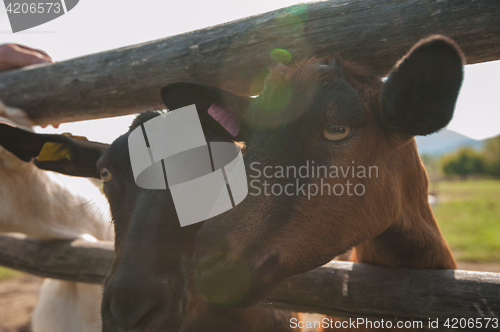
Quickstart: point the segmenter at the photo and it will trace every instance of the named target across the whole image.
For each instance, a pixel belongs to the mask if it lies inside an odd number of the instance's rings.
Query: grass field
[[[440,203],[434,209],[435,216],[447,241],[452,249],[457,260],[468,261],[475,261],[500,262],[500,180],[466,180],[464,181],[444,181],[435,185]]]
[[[10,269],[0,266],[0,280],[4,280],[8,279],[15,278],[19,277],[23,275],[23,272],[18,271]]]

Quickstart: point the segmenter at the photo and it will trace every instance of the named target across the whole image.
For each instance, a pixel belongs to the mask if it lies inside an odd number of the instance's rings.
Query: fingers
[[[43,63],[52,62],[51,56],[48,56],[46,52],[30,48],[25,46],[14,44],[5,44],[0,46],[0,71],[5,70],[13,69],[31,65]]]
[[[58,128],[60,124],[58,123],[56,124],[51,124],[53,128],[57,129]],[[49,126],[47,125],[41,125],[40,124],[41,128],[45,128]]]
[[[24,45],[14,44],[4,44],[0,46],[0,71],[18,68],[36,64],[52,62],[52,58],[44,51],[29,47]],[[58,128],[60,124],[53,124],[53,128]],[[41,127],[46,128],[46,125]]]
[[[45,51],[33,48],[20,44],[16,44],[16,46],[17,46],[24,49],[31,51],[37,52],[42,54],[43,55],[44,55],[51,60],[51,58]]]

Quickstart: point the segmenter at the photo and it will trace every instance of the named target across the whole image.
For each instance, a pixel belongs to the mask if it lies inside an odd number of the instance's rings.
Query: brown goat
[[[245,306],[260,300],[278,283],[286,278],[318,267],[354,246],[352,261],[397,267],[455,269],[454,259],[439,229],[427,200],[428,180],[417,151],[413,136],[433,133],[447,125],[451,119],[463,76],[463,57],[457,45],[447,38],[437,36],[419,42],[393,69],[387,80],[383,82],[363,67],[337,57],[306,60],[291,68],[280,64],[271,70],[262,93],[255,99],[219,97],[228,93],[179,83],[164,88],[163,97],[168,103],[181,99],[184,104],[198,103],[200,98],[186,98],[187,90],[199,89],[197,96],[204,95],[204,105],[217,105],[217,109],[238,117],[240,122],[225,127],[240,128],[238,137],[246,142],[245,163],[251,189],[248,197],[232,210],[205,221],[197,236],[196,260],[197,268],[196,282],[206,298],[229,303],[246,294],[236,305]],[[341,169],[356,165],[356,174],[349,172],[344,176],[283,176],[282,171],[291,168],[309,167],[313,164],[330,167],[334,165]],[[338,188],[351,189],[351,193],[306,195],[295,189],[285,193],[288,185],[294,188]],[[377,176],[357,176],[361,166],[366,170],[376,166]],[[243,261],[249,272],[243,276],[238,269]]]
[[[124,137],[118,138],[107,151],[95,143],[87,143],[56,135],[22,134],[0,127],[0,144],[26,161],[37,156],[45,141],[61,142],[72,148],[72,159],[54,162],[34,161],[39,167],[74,175],[113,177],[106,190],[108,197],[120,197],[121,206],[110,201],[115,220],[117,257],[104,295],[103,316],[105,331],[114,331],[115,323],[108,325],[118,316],[125,326],[148,326],[153,330],[167,326],[166,317],[180,317],[170,299],[180,290],[196,288],[207,302],[221,306],[249,306],[262,299],[276,284],[289,277],[315,268],[354,247],[353,260],[380,265],[420,268],[455,268],[455,262],[437,226],[427,200],[427,177],[418,155],[413,136],[433,133],[446,126],[451,119],[463,76],[463,57],[457,45],[447,38],[438,36],[420,42],[395,66],[385,83],[362,66],[334,57],[306,60],[293,67],[279,65],[272,69],[261,94],[256,98],[243,97],[212,87],[189,83],[174,83],[162,89],[162,98],[170,110],[195,103],[204,129],[220,135],[217,140],[246,142],[245,162],[250,193],[245,200],[228,212],[187,228],[197,235],[192,268],[195,272],[194,284],[183,287],[180,282],[170,286],[161,276],[167,275],[169,244],[178,241],[160,221],[167,193],[153,195],[134,187]],[[341,175],[282,177],[283,169],[308,167],[312,165],[328,167],[336,166]],[[376,176],[363,175],[358,167],[376,167]],[[327,188],[325,194],[305,194],[304,189]],[[199,303],[188,298],[184,308],[189,308],[189,303]],[[343,187],[341,195],[334,189]],[[275,188],[281,189],[281,195],[274,192]],[[113,300],[119,309],[113,309]]]

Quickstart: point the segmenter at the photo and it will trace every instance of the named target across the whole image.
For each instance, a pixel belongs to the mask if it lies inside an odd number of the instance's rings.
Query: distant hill
[[[427,136],[417,136],[416,139],[418,150],[421,155],[424,154],[437,156],[452,152],[462,147],[467,146],[477,149],[480,149],[484,145],[484,141],[475,140],[450,130],[445,129],[437,133]]]

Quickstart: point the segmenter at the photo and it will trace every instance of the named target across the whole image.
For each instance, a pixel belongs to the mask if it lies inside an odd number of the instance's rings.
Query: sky
[[[245,1],[223,0],[182,0],[80,0],[76,7],[59,18],[28,30],[12,34],[5,9],[0,3],[0,43],[18,43],[45,50],[56,62],[162,38],[235,20],[304,2],[296,0],[259,0]],[[500,134],[500,61],[465,66],[465,77],[457,104],[454,117],[448,128],[462,134],[475,139],[483,139]],[[62,124],[58,130],[50,126],[44,129],[36,128],[36,132],[48,132],[55,133],[70,132],[76,135],[82,135],[94,140],[109,143],[126,131],[134,116],[126,116],[113,118]]]

